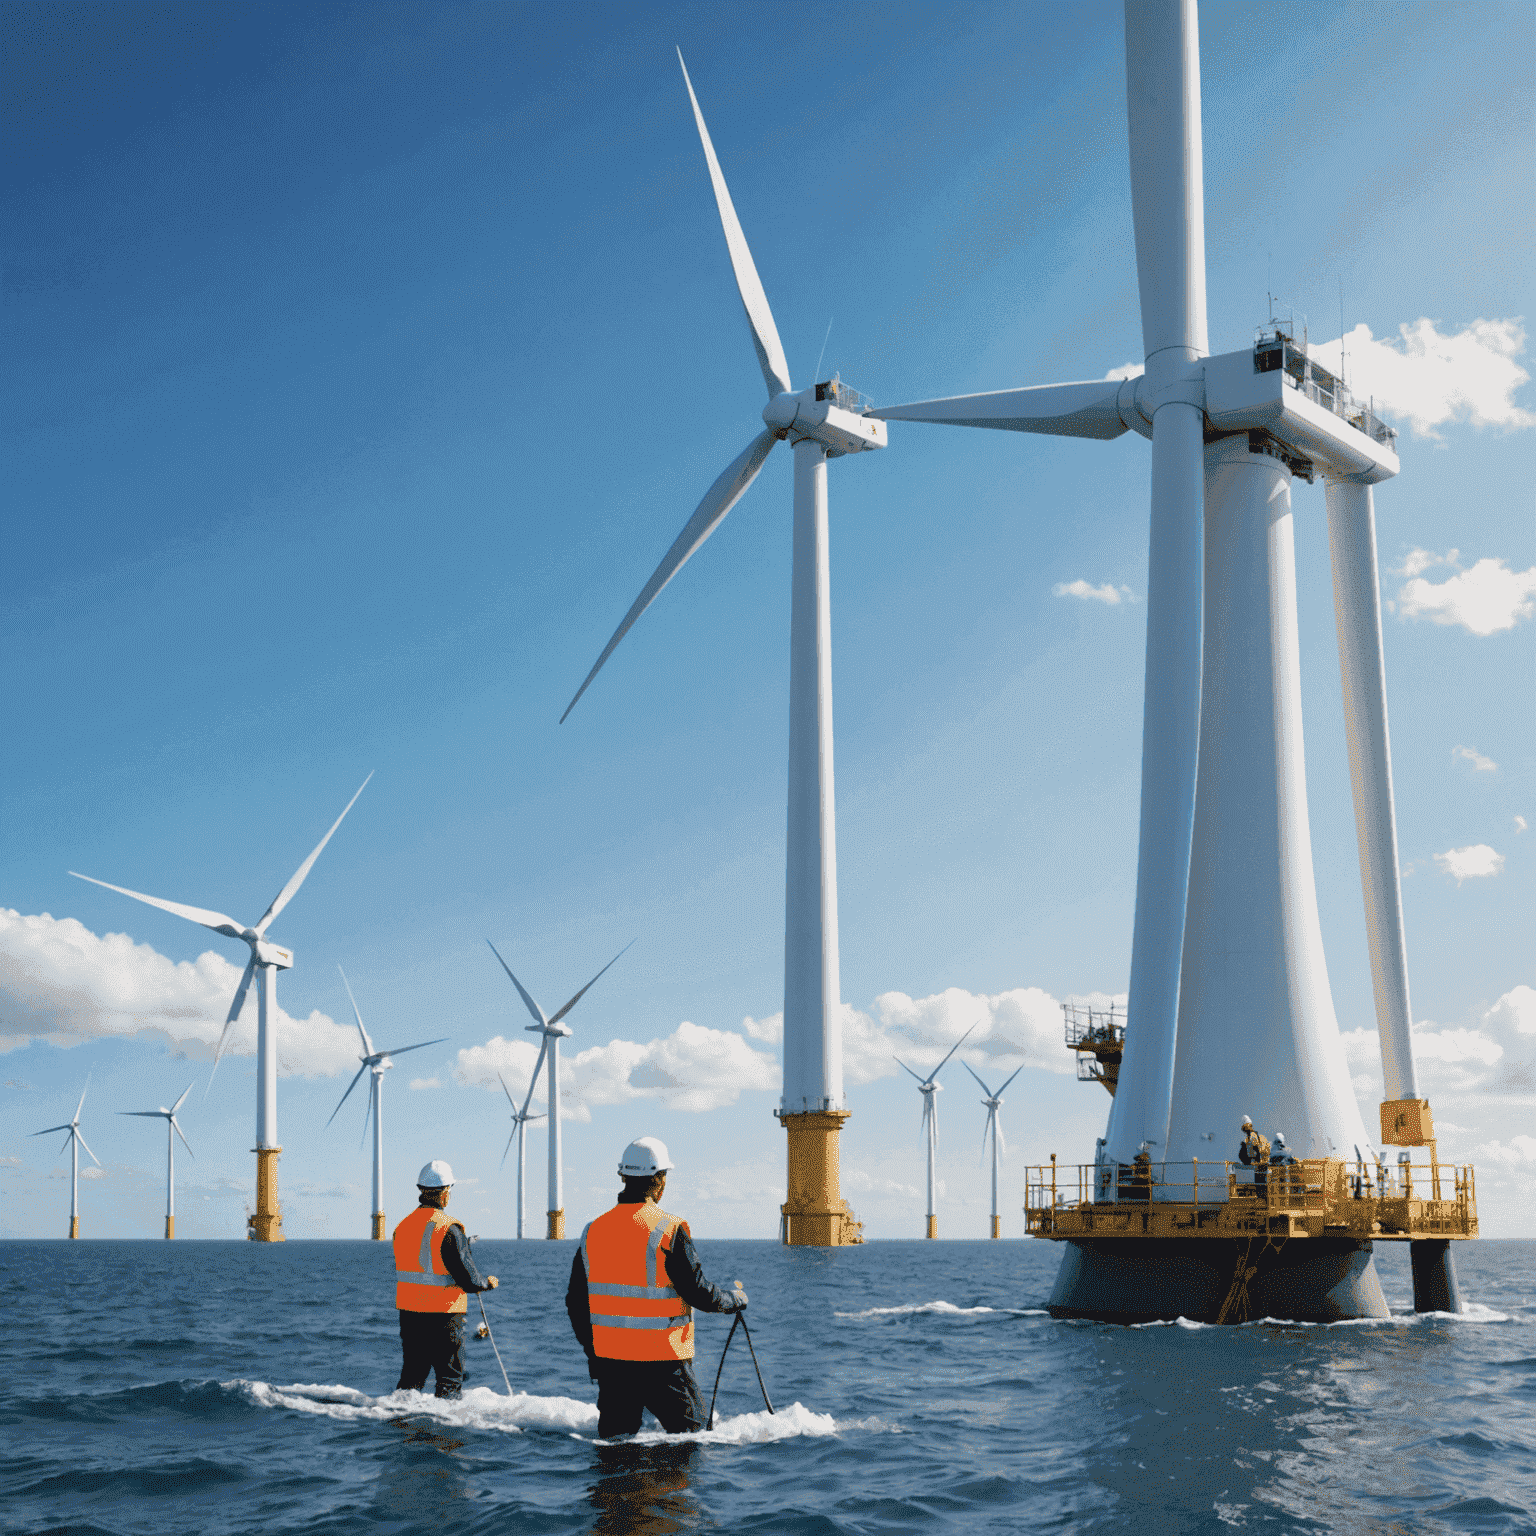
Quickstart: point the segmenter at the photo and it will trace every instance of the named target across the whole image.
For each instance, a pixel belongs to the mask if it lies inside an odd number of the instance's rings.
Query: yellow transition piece
[[[789,1246],[843,1246],[863,1243],[862,1226],[840,1194],[839,1134],[850,1113],[846,1111],[816,1111],[796,1114],[777,1113],[788,1134],[787,1200],[781,1208],[783,1219],[783,1242]]]

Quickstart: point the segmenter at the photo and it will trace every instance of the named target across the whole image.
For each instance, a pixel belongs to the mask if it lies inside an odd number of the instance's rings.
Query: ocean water
[[[754,1341],[777,1413],[767,1414],[739,1332],[726,1363],[715,1431],[688,1439],[652,1434],[612,1446],[597,1443],[594,1392],[562,1311],[572,1243],[482,1241],[476,1255],[503,1283],[486,1305],[514,1390],[509,1399],[489,1343],[470,1344],[470,1387],[457,1404],[392,1390],[400,1362],[389,1246],[355,1243],[34,1242],[1,1244],[0,1526],[22,1534],[298,1532],[306,1535],[727,1532],[1536,1532],[1536,1244],[1480,1242],[1457,1249],[1469,1315],[1413,1317],[1406,1251],[1377,1246],[1392,1320],[1321,1327],[1258,1322],[1234,1329],[1172,1323],[1131,1328],[1052,1320],[1042,1311],[1059,1254],[1046,1242],[878,1243],[841,1251],[785,1250],[772,1243],[700,1241],[698,1246],[711,1279],[746,1283]],[[707,1400],[729,1320],[702,1317],[697,1371]]]

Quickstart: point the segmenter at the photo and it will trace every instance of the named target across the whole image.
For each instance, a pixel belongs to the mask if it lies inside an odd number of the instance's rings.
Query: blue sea
[[[503,1280],[486,1307],[513,1389],[509,1398],[489,1342],[470,1343],[470,1387],[456,1404],[392,1390],[400,1361],[389,1246],[362,1243],[14,1242],[0,1244],[4,1315],[0,1521],[8,1533],[304,1533],[308,1536],[511,1533],[1261,1532],[1536,1532],[1536,1243],[1478,1242],[1457,1249],[1467,1315],[1413,1317],[1406,1251],[1389,1244],[1376,1249],[1392,1320],[1323,1326],[1120,1326],[1054,1321],[1043,1312],[1059,1253],[1043,1241],[877,1243],[833,1252],[703,1240],[697,1244],[711,1279],[746,1283],[754,1341],[776,1412],[767,1413],[739,1332],[726,1363],[713,1433],[598,1443],[593,1391],[561,1304],[572,1244],[479,1242],[478,1262]],[[702,1317],[696,1367],[707,1399],[729,1320]]]

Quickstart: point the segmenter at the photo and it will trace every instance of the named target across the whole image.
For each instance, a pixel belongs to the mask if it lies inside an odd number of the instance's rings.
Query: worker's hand
[[[499,1284],[498,1278],[495,1275],[487,1276],[487,1285],[489,1289],[493,1290],[497,1288]]]

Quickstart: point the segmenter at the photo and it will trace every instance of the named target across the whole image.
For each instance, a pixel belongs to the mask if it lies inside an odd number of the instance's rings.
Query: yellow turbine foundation
[[[377,1241],[384,1240],[386,1235],[385,1226],[386,1219],[383,1210],[372,1213],[371,1220],[372,1224],[371,1239]]]
[[[926,1218],[926,1231],[925,1235],[927,1239],[937,1239],[937,1219],[936,1215],[928,1215]]]
[[[863,1243],[862,1226],[840,1194],[839,1135],[849,1111],[819,1111],[794,1114],[777,1113],[788,1134],[787,1163],[787,1201],[781,1208],[785,1246],[843,1246]]]
[[[1000,1216],[994,1214],[991,1218],[991,1239],[1000,1239]]]
[[[547,1239],[563,1239],[565,1235],[565,1212],[561,1209],[547,1212],[548,1222]]]
[[[169,1240],[174,1239],[175,1233],[175,1219],[173,1215],[166,1216],[165,1231],[165,1239]]]
[[[79,1221],[77,1216],[72,1216],[70,1222],[69,1239],[78,1239],[79,1235]]]
[[[261,1147],[254,1149],[257,1157],[256,1211],[248,1220],[250,1239],[261,1242],[280,1242],[285,1240],[282,1228],[282,1217],[277,1196],[277,1161],[282,1149],[278,1147]]]

